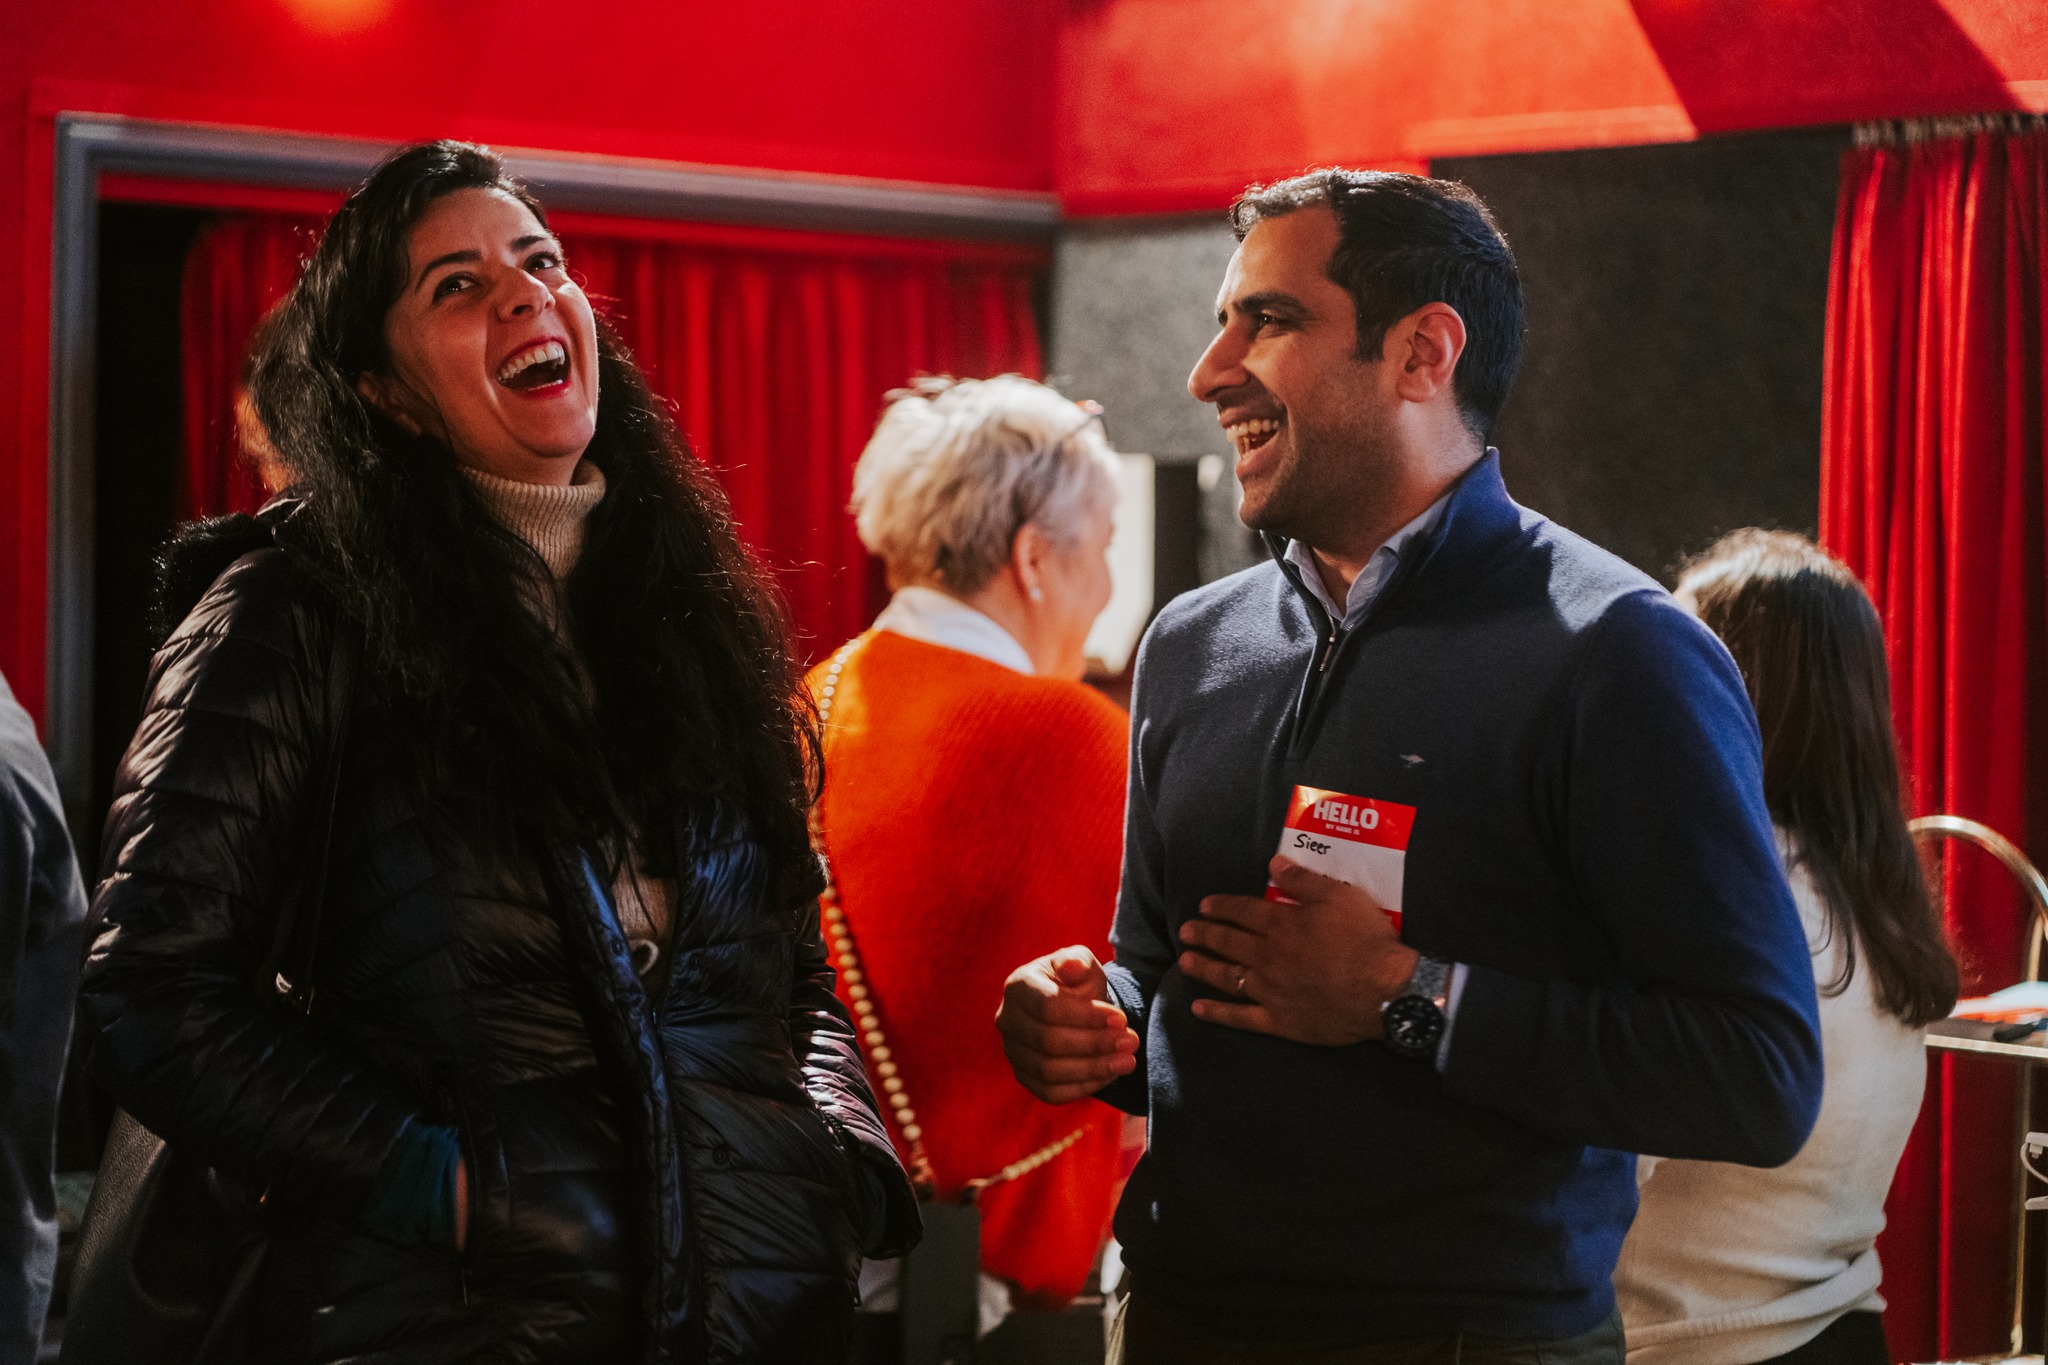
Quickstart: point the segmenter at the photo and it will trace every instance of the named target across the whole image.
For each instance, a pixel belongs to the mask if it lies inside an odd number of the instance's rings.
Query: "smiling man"
[[[1632,1151],[1771,1166],[1796,1153],[1815,1117],[1821,1080],[1813,975],[1761,792],[1758,736],[1740,676],[1722,647],[1646,576],[1509,499],[1486,437],[1506,398],[1522,345],[1522,295],[1511,252],[1478,199],[1458,184],[1387,173],[1324,171],[1246,193],[1232,212],[1240,242],[1218,298],[1219,333],[1189,379],[1236,444],[1245,522],[1264,535],[1273,561],[1175,600],[1147,633],[1137,673],[1124,875],[1109,966],[1075,947],[1017,969],[997,1019],[1020,1081],[1055,1103],[1092,1094],[1151,1119],[1150,1146],[1127,1187],[1115,1225],[1134,1275],[1113,1356],[1126,1364],[1277,1361],[1619,1365],[1624,1350],[1608,1278],[1635,1204]],[[1273,856],[1283,842],[1343,881]]]

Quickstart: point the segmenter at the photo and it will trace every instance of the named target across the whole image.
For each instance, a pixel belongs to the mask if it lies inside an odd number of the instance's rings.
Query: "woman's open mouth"
[[[1233,443],[1239,457],[1244,457],[1270,441],[1280,428],[1284,418],[1278,419],[1253,419],[1238,423],[1225,428],[1225,434]]]
[[[502,364],[496,376],[498,384],[518,392],[535,392],[568,384],[570,376],[570,364],[566,347],[558,340],[552,339],[536,343],[514,354]]]

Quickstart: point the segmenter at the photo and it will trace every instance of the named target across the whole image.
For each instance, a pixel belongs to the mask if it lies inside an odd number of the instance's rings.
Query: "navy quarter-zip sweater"
[[[1780,864],[1762,791],[1759,736],[1739,672],[1719,642],[1644,574],[1510,500],[1491,452],[1460,480],[1433,535],[1413,542],[1365,620],[1339,637],[1289,565],[1264,564],[1174,600],[1146,633],[1136,677],[1124,877],[1108,977],[1143,1041],[1137,1070],[1100,1096],[1151,1120],[1148,1149],[1124,1193],[1115,1224],[1140,1291],[1163,1295],[1229,1338],[1396,1336],[1459,1329],[1489,1336],[1558,1339],[1592,1329],[1613,1311],[1610,1275],[1636,1203],[1632,1152],[1775,1166],[1798,1152],[1817,1114],[1823,1075],[1809,950]],[[1177,969],[1178,929],[1208,893],[1260,894],[1295,784],[1414,806],[1401,935],[1416,950],[1470,966],[1442,1071],[1382,1046],[1311,1047],[1196,1020],[1188,1006],[1202,988]]]

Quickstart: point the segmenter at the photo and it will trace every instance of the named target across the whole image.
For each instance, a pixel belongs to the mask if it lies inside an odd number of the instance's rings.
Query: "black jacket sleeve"
[[[85,969],[81,999],[90,1067],[119,1103],[180,1150],[281,1198],[352,1218],[364,1205],[390,1148],[417,1113],[401,1090],[307,1020],[282,1008],[256,979],[271,947],[281,904],[319,797],[313,790],[326,721],[325,670],[333,624],[312,584],[275,549],[244,556],[225,572],[153,659],[141,722],[117,773],[105,840],[105,874],[93,904],[99,930]]]

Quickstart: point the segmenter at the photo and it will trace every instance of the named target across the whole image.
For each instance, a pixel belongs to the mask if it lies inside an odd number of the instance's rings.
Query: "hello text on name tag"
[[[1296,864],[1365,890],[1385,911],[1397,930],[1401,923],[1405,858],[1416,811],[1414,807],[1305,786],[1295,787],[1277,852]],[[1288,899],[1270,883],[1265,897],[1281,902]]]

